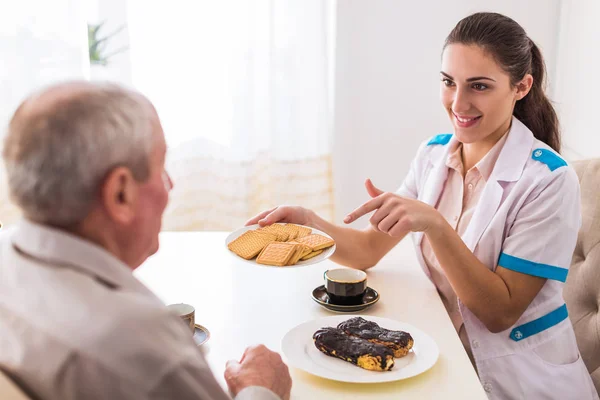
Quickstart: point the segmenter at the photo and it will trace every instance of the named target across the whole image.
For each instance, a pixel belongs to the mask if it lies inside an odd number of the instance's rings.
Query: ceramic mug
[[[330,300],[333,304],[346,305],[353,305],[360,304],[367,287],[367,274],[363,271],[353,269],[342,268],[324,271],[325,287]]]
[[[194,307],[188,304],[179,303],[177,304],[172,304],[167,307],[173,312],[181,318],[191,331],[193,334],[195,330],[195,311]]]

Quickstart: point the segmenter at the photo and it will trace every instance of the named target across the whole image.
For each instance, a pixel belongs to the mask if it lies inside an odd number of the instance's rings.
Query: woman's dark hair
[[[528,94],[516,103],[513,114],[531,130],[536,138],[542,141],[558,152],[561,148],[559,125],[557,115],[552,105],[544,92],[546,70],[543,58],[539,49],[517,22],[510,18],[497,13],[476,13],[461,20],[450,33],[446,39],[444,47],[456,43],[478,46],[491,55],[506,73],[510,76],[511,84],[515,85],[523,79],[526,74],[531,74],[533,78],[533,84]]]

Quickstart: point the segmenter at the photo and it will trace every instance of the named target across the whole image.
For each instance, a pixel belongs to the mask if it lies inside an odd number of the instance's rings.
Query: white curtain
[[[139,0],[91,0],[81,3],[75,0],[36,0],[35,4],[13,5],[24,15],[20,20],[0,14],[1,48],[11,62],[2,72],[2,83],[1,97],[4,122],[24,95],[48,81],[90,76],[85,22],[104,23],[105,34],[117,30],[123,24],[126,28],[110,40],[109,49],[127,49],[110,59],[107,67],[92,65],[91,78],[113,80],[136,88],[149,97],[157,108],[169,146],[168,169],[175,183],[163,225],[166,230],[230,230],[239,227],[246,219],[265,208],[284,203],[300,204],[312,208],[325,218],[332,219],[334,210],[331,163],[332,117],[332,23],[334,2],[319,0],[174,0],[170,2]],[[15,215],[5,210],[7,200],[0,195],[0,219],[8,223]],[[13,25],[13,34],[4,34]]]
[[[89,74],[89,68],[87,42],[87,30],[85,22],[85,10],[81,2],[74,0],[25,0],[4,5],[0,12],[0,142],[1,144],[10,117],[20,102],[33,91],[56,81],[75,79],[85,79]],[[17,220],[19,215],[18,210],[8,200],[4,167],[0,166],[0,223],[9,224]]]
[[[331,2],[319,0],[222,0],[218,1],[176,0],[165,7],[164,3],[129,0],[128,17],[131,49],[132,83],[153,101],[160,115],[170,149],[168,166],[175,183],[164,223],[165,229],[180,230],[200,229],[229,230],[240,226],[246,219],[265,208],[284,203],[301,204],[314,209],[326,218],[333,218],[333,195],[330,151],[332,134],[331,87]]]

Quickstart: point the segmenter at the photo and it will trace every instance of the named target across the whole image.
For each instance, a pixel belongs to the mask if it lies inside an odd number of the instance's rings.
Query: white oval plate
[[[411,325],[386,318],[356,315],[348,316],[341,315],[321,318],[303,323],[290,330],[282,340],[282,351],[288,361],[289,365],[314,375],[324,378],[343,382],[360,383],[377,383],[394,381],[413,377],[430,369],[436,362],[439,356],[439,348],[433,339],[427,334]],[[362,317],[367,320],[375,322],[384,328],[392,330],[401,330],[410,333],[414,340],[414,345],[408,355],[402,358],[395,358],[395,365],[391,371],[381,372],[366,370],[348,362],[326,355],[317,349],[312,340],[313,333],[323,327],[336,327],[339,323],[358,316]]]
[[[259,228],[258,224],[246,226],[228,235],[225,241],[225,246],[230,254],[240,260],[260,266],[265,267],[272,267],[274,266],[265,265],[256,263],[256,258],[249,260],[247,260],[230,251],[227,245],[247,231]],[[318,263],[330,257],[335,251],[336,247],[335,243],[333,246],[326,249],[319,255],[304,261],[300,261],[293,266],[277,267],[274,268],[288,268],[299,267]],[[312,230],[312,233],[325,236],[331,239],[331,236],[319,230],[305,226],[304,227]]]

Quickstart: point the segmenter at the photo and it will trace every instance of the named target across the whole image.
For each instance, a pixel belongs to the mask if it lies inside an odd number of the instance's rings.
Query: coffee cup
[[[195,331],[195,311],[194,307],[188,304],[180,303],[176,304],[172,304],[167,306],[170,310],[181,318],[184,323],[188,326],[192,333]]]
[[[339,269],[333,269],[325,271],[324,275],[325,283],[325,288],[330,300],[333,304],[348,305],[353,305],[360,304],[367,287],[367,274],[363,271],[353,269],[341,268]]]

